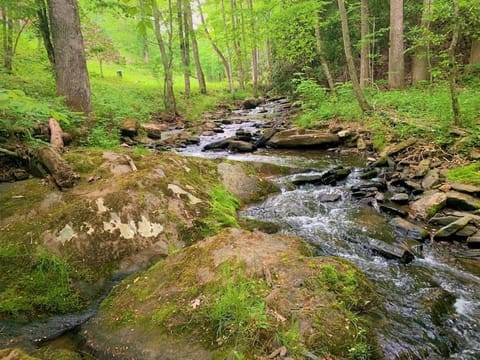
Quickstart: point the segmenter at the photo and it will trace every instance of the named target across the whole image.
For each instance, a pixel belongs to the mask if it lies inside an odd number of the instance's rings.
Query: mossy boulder
[[[42,315],[65,313],[78,310],[99,295],[113,272],[121,275],[145,268],[172,252],[215,232],[226,226],[237,226],[235,218],[239,202],[225,190],[220,181],[216,163],[212,161],[169,154],[108,153],[83,150],[66,154],[66,158],[81,175],[80,183],[71,191],[62,192],[52,188],[42,180],[34,179],[18,183],[0,192],[0,283],[5,284],[0,290],[0,318],[21,317],[26,320]],[[51,303],[54,298],[62,299],[62,303]],[[258,180],[261,185],[267,182]]]
[[[216,236],[210,237],[178,252],[159,262],[148,270],[130,277],[117,286],[103,303],[96,317],[90,320],[82,330],[89,346],[104,357],[123,359],[135,358],[150,359],[191,359],[262,358],[284,346],[289,357],[301,359],[310,354],[331,356],[329,358],[346,358],[353,349],[371,354],[374,348],[369,324],[362,315],[379,305],[372,286],[363,274],[350,263],[342,259],[326,257],[313,257],[307,245],[300,239],[277,234],[271,235],[237,229],[226,229]]]

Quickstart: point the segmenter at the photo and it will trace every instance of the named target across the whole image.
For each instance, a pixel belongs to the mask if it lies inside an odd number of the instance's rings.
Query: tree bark
[[[256,31],[254,14],[253,9],[253,0],[247,0],[247,6],[249,10],[250,14],[250,29],[252,37],[253,44],[251,52],[252,56],[251,57],[252,72],[253,94],[255,98],[258,94],[258,53],[257,38]]]
[[[188,21],[188,32],[189,32],[192,45],[192,50],[195,66],[200,92],[200,93],[205,94],[207,93],[207,89],[206,84],[204,73],[201,65],[198,44],[195,30],[193,26],[193,19],[191,5],[190,1],[186,0],[185,4],[187,23]]]
[[[62,153],[64,149],[63,132],[57,120],[53,118],[50,118],[49,121],[50,138],[50,142],[52,146],[57,152]]]
[[[419,44],[416,49],[413,57],[412,70],[412,83],[415,84],[420,81],[430,81],[429,70],[429,49],[428,38],[425,33],[428,31],[430,23],[430,17],[432,10],[432,6],[433,0],[423,0],[423,8],[421,21],[420,28],[422,32],[421,37],[419,40]]]
[[[472,41],[469,62],[470,65],[476,65],[480,64],[480,39],[473,39]]]
[[[229,74],[228,77],[230,84],[229,82],[230,93],[234,93],[235,89],[234,87],[233,66],[232,54],[229,42],[229,36],[228,26],[226,18],[226,12],[224,0],[221,0],[222,17],[225,39],[226,37],[226,45],[227,57]]]
[[[390,21],[389,52],[388,75],[388,84],[391,89],[396,89],[403,88],[405,84],[404,46],[403,33],[403,0],[390,0]]]
[[[74,186],[75,180],[79,178],[78,174],[75,173],[73,169],[60,155],[57,151],[50,147],[43,147],[36,150],[36,156],[39,160],[41,164],[45,166],[49,173],[52,175],[53,179],[59,188],[63,189],[67,188],[71,188]]]
[[[13,20],[9,16],[9,8],[2,8],[1,14],[3,35],[3,47],[4,67],[7,71],[7,73],[12,73],[13,67],[13,32],[14,24]]]
[[[80,28],[80,21],[78,9],[77,0],[48,0],[49,10],[50,26],[53,43],[55,60],[54,65],[58,94],[65,97],[67,106],[74,111],[78,111],[90,114],[92,110],[90,85],[84,50],[83,40]]]
[[[238,81],[239,88],[243,90],[245,87],[243,63],[242,51],[239,39],[238,26],[238,20],[235,13],[237,12],[236,0],[230,0],[231,14],[232,29],[233,41],[234,50],[236,59],[236,65]]]
[[[319,55],[320,62],[329,87],[332,93],[335,93],[335,87],[334,83],[333,78],[329,69],[328,63],[324,55],[323,48],[323,43],[321,34],[320,23],[319,15],[317,15],[315,21],[315,27],[316,45],[317,51]]]
[[[170,14],[168,35],[169,39],[166,45],[162,35],[160,21],[160,13],[157,4],[157,0],[152,0],[154,28],[155,28],[155,34],[160,52],[164,71],[164,103],[166,110],[174,113],[175,114],[177,113],[175,96],[173,86],[172,52],[171,45],[172,47],[172,13],[171,0],[169,0],[169,12]],[[168,52],[166,51],[168,46]]]
[[[190,60],[189,45],[188,30],[187,19],[185,15],[184,6],[184,0],[177,0],[177,9],[178,29],[179,43],[182,63],[184,78],[184,92],[185,98],[189,98],[191,94],[191,88],[190,79],[191,75],[190,68]]]
[[[461,115],[456,86],[457,66],[455,52],[458,42],[460,29],[459,8],[458,0],[453,0],[453,15],[452,19],[453,23],[454,21],[453,28],[452,38],[450,46],[448,50],[450,71],[449,78],[450,91],[451,97],[453,116],[454,123],[457,127],[461,125]]]
[[[231,68],[229,62],[218,46],[213,39],[206,25],[205,20],[201,6],[200,0],[197,0],[200,18],[207,38],[211,44],[215,52],[219,58],[224,68],[225,76],[227,77],[229,85],[229,89],[230,93],[234,93],[234,87],[232,73]]]
[[[37,10],[37,14],[39,31],[42,37],[43,41],[47,54],[52,69],[54,69],[55,59],[54,54],[54,50],[52,42],[49,22],[47,4],[46,6],[45,0],[36,0]]]
[[[349,33],[347,13],[345,7],[344,0],[337,0],[339,9],[340,16],[342,27],[342,31],[344,47],[348,70],[354,92],[360,107],[363,112],[372,110],[372,107],[368,103],[365,98],[362,90],[360,87],[358,80],[351,50],[351,43]]]
[[[369,7],[368,0],[361,0],[361,38],[360,61],[360,80],[359,78],[360,87],[364,87],[368,84],[369,78],[369,54],[370,42],[368,37],[369,35]]]

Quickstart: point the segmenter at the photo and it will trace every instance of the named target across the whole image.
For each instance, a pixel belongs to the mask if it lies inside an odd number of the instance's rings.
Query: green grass
[[[13,316],[20,319],[35,319],[38,315],[59,314],[77,311],[82,306],[78,294],[72,289],[70,277],[70,268],[66,261],[45,252],[27,253],[18,247],[0,247],[0,277],[1,281],[0,294],[0,319],[4,316]]]
[[[222,228],[229,227],[239,227],[236,215],[237,210],[240,205],[238,199],[231,194],[222,186],[215,186],[210,191],[210,212],[206,219],[202,221],[203,225],[202,236],[210,236],[219,232]]]
[[[447,175],[448,180],[456,182],[467,183],[471,184],[480,185],[480,162],[477,162],[466,166],[454,168],[448,170]]]

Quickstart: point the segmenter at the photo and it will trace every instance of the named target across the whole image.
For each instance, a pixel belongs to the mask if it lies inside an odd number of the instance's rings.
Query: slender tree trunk
[[[388,73],[388,86],[393,89],[403,88],[405,84],[404,46],[403,33],[403,0],[390,0],[390,35]]]
[[[359,78],[360,87],[364,87],[368,84],[369,78],[369,52],[370,44],[368,36],[369,36],[369,5],[368,0],[361,0],[361,38],[360,61],[360,80]]]
[[[258,71],[259,73],[258,66],[258,51],[257,38],[255,21],[253,5],[253,0],[247,0],[247,6],[249,10],[250,16],[250,28],[253,45],[252,43],[251,57],[252,73],[253,95],[255,98],[258,94],[258,80],[259,76]]]
[[[171,38],[172,38],[171,32],[173,27],[172,22],[172,11],[171,0],[169,0],[169,26],[169,40],[167,45],[162,36],[160,21],[161,16],[158,8],[156,0],[152,0],[153,13],[153,17],[155,33],[162,60],[162,63],[164,71],[164,101],[165,109],[175,114],[177,113],[175,96],[173,86],[173,79],[172,58],[171,60],[172,50],[171,48],[172,44]]]
[[[234,87],[232,73],[229,61],[227,59],[213,39],[205,23],[205,20],[201,6],[200,0],[197,0],[200,18],[207,38],[211,44],[215,52],[219,58],[224,68],[225,76],[227,77],[229,85],[229,89],[230,93],[234,93]],[[227,41],[228,43],[228,38]]]
[[[469,62],[470,65],[476,65],[480,64],[480,39],[473,39],[472,41]]]
[[[185,14],[183,0],[177,0],[177,8],[178,30],[179,41],[181,57],[184,77],[184,89],[185,97],[189,98],[191,94],[190,75],[191,77],[190,68],[190,61],[188,32],[184,30],[188,29],[187,20]]]
[[[229,42],[230,40],[230,33],[228,29],[228,26],[226,18],[226,12],[224,0],[221,0],[222,17],[225,39],[226,37],[226,45],[227,57],[229,74],[228,75],[230,92],[232,93],[236,90],[234,88],[233,65],[232,53]]]
[[[449,81],[451,98],[454,121],[454,124],[458,126],[461,125],[461,115],[456,86],[457,67],[456,56],[456,47],[458,43],[460,29],[459,8],[458,0],[453,0],[453,14],[452,21],[454,22],[453,27],[452,40],[450,46],[448,50],[450,72],[449,77]]]
[[[195,30],[193,26],[193,19],[191,5],[190,1],[186,0],[185,3],[186,14],[186,18],[188,23],[188,32],[189,32],[192,45],[192,50],[195,66],[200,92],[200,93],[205,94],[207,93],[207,89],[206,84],[204,73],[201,65],[198,44]]]
[[[430,17],[432,10],[432,6],[433,0],[423,0],[423,6],[422,17],[420,27],[422,34],[419,40],[419,44],[416,49],[413,57],[412,70],[412,83],[415,84],[420,81],[427,81],[430,79],[429,72],[429,49],[428,38],[427,34],[429,28],[430,22]]]
[[[57,87],[57,93],[65,97],[67,105],[73,110],[77,111],[81,111],[87,114],[92,112],[90,86],[84,50],[83,40],[80,28],[80,19],[76,0],[48,0],[50,14],[50,26],[53,43],[55,59],[55,71]]]
[[[149,63],[150,61],[150,52],[147,33],[146,31],[140,34],[139,35],[140,41],[142,45],[141,54],[142,58],[143,58],[145,63]],[[139,16],[139,20],[143,21],[146,17],[145,10],[146,3],[145,5],[145,0],[138,0]]]
[[[9,18],[9,9],[3,7],[1,12],[2,18],[3,37],[4,67],[8,73],[11,73],[13,69],[13,42],[14,24],[13,20]]]
[[[230,0],[231,14],[232,30],[234,50],[236,59],[236,63],[238,82],[240,89],[245,89],[245,85],[244,76],[242,51],[239,39],[238,26],[238,20],[236,16],[237,7],[236,4],[236,0]]]
[[[337,0],[339,9],[340,16],[342,27],[342,31],[344,47],[348,70],[354,92],[360,107],[363,112],[372,110],[372,108],[365,99],[364,94],[359,84],[354,63],[353,58],[351,51],[351,43],[349,33],[347,13],[345,7],[344,0]]]
[[[335,85],[329,67],[328,62],[324,55],[323,48],[323,43],[321,33],[319,14],[315,18],[315,27],[316,45],[317,51],[319,55],[321,65],[329,87],[332,93],[335,93]]]
[[[49,22],[48,15],[48,9],[45,0],[36,0],[37,10],[37,14],[39,31],[42,37],[43,41],[47,54],[52,69],[54,69],[55,61],[54,50],[52,42]]]
[[[102,79],[103,78],[104,78],[103,66],[103,62],[102,58],[97,59],[99,60],[100,74]]]

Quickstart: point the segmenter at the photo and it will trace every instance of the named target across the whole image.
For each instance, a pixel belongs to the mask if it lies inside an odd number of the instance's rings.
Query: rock
[[[401,204],[405,204],[408,203],[409,199],[409,195],[405,193],[395,193],[390,199],[390,201]]]
[[[429,221],[429,223],[436,225],[440,225],[444,226],[449,224],[459,219],[461,217],[459,216],[445,216],[437,214],[436,215],[432,217]]]
[[[386,157],[394,155],[398,153],[415,144],[416,143],[416,139],[411,138],[413,139],[409,139],[397,144],[388,146],[381,154],[380,157]]]
[[[378,169],[374,168],[372,169],[365,169],[360,176],[361,179],[371,179],[377,177],[379,173]]]
[[[474,148],[473,148],[470,153],[469,156],[472,160],[480,160],[480,151],[478,149]]]
[[[269,182],[254,175],[249,175],[244,167],[239,163],[234,164],[223,162],[217,165],[217,168],[220,179],[225,189],[242,201],[247,202],[258,200],[264,197],[268,194],[278,191],[278,187]]]
[[[19,181],[28,179],[30,175],[29,174],[26,170],[22,169],[14,169],[12,172],[12,174],[15,179],[15,180]]]
[[[248,349],[248,359],[265,358],[279,347],[275,342],[275,336],[281,329],[299,324],[295,335],[302,344],[302,351],[314,353],[321,347],[330,354],[334,346],[341,349],[338,356],[346,357],[355,342],[356,327],[346,327],[352,311],[368,313],[370,308],[378,306],[373,285],[349,261],[327,257],[312,257],[308,255],[310,251],[300,239],[278,234],[272,235],[236,229],[226,229],[216,236],[207,238],[171,255],[136,277],[130,277],[119,284],[103,303],[96,316],[81,330],[89,348],[106,359],[187,360],[229,359],[236,349]],[[345,307],[340,306],[335,287],[329,283],[333,277],[343,280],[347,274],[354,290],[345,301]],[[268,319],[268,331],[264,331],[252,318],[254,310],[258,319]],[[244,296],[248,301],[231,302],[227,296]],[[372,335],[368,325],[362,325],[367,338]],[[286,354],[285,349],[280,349],[277,355]],[[245,326],[252,330],[245,336]]]
[[[342,130],[337,133],[337,135],[340,139],[344,139],[352,136],[352,131],[349,129],[345,129],[347,130]]]
[[[341,197],[341,193],[339,192],[334,192],[336,193],[325,194],[321,194],[319,200],[321,202],[334,202],[338,201]]]
[[[421,185],[413,181],[410,181],[408,180],[404,182],[406,188],[410,190],[415,194],[417,194],[423,192],[423,189]]]
[[[357,140],[357,145],[356,145],[358,150],[363,151],[367,149],[367,146],[365,141],[362,136],[359,136]]]
[[[322,173],[318,174],[312,173],[314,174],[297,174],[293,177],[292,182],[293,184],[298,186],[306,184],[323,185],[332,185],[341,180],[345,179],[350,174],[351,170],[347,168],[337,167],[328,170]]]
[[[121,135],[123,136],[130,137],[134,137],[138,134],[138,130],[140,126],[137,120],[135,119],[126,119],[121,123],[120,127]]]
[[[267,143],[278,131],[278,129],[274,127],[270,128],[268,128],[264,130],[262,135],[257,141],[255,144],[257,147],[257,148],[264,147]]]
[[[447,202],[448,206],[454,209],[470,211],[476,210],[480,208],[480,199],[477,198],[470,195],[454,191],[446,192]]]
[[[162,135],[162,132],[166,131],[168,129],[168,125],[164,124],[150,123],[144,123],[146,124],[141,124],[141,129],[145,131],[146,132],[148,137],[152,139],[161,139]]]
[[[206,145],[202,148],[202,151],[214,150],[218,150],[225,149],[228,147],[230,139],[231,140],[233,140],[233,138],[227,138],[229,139],[224,139],[210,143]]]
[[[422,186],[425,190],[429,190],[430,189],[434,186],[440,183],[440,175],[438,169],[434,169],[429,171],[428,172],[422,181]]]
[[[260,98],[246,98],[242,103],[242,108],[246,110],[248,110],[256,108],[256,107],[264,102],[264,99]]]
[[[464,237],[469,237],[474,235],[478,230],[476,226],[471,225],[467,225],[462,229],[456,232],[455,235],[455,236]]]
[[[480,195],[480,186],[475,185],[471,184],[457,183],[454,182],[449,184],[453,190],[460,192],[471,194],[475,196],[476,196]]]
[[[431,192],[425,194],[418,200],[409,205],[413,212],[413,217],[422,220],[426,220],[436,214],[441,209],[446,206],[447,202],[447,197],[445,193],[441,192]]]
[[[267,145],[278,148],[326,148],[338,145],[340,143],[340,139],[337,135],[315,130],[309,130],[301,131],[293,129],[294,130],[287,130],[279,131],[268,140]]]
[[[388,244],[384,242],[377,240],[370,240],[368,246],[373,252],[378,254],[385,258],[390,259],[398,260],[405,264],[409,263],[414,260],[415,256],[410,250],[400,245],[396,245]]]
[[[256,147],[252,144],[248,142],[236,140],[231,140],[229,141],[228,142],[228,150],[232,151],[233,152],[242,152],[240,153],[252,152],[256,150]]]
[[[26,354],[23,350],[15,348],[7,348],[3,349],[0,349],[0,359],[7,360],[40,360],[39,358],[30,356]]]
[[[464,217],[459,219],[443,227],[437,231],[434,235],[434,239],[438,241],[438,240],[442,240],[449,237],[453,235],[458,231],[462,229],[471,221],[471,217],[467,216]]]
[[[395,216],[405,217],[409,214],[406,211],[391,203],[384,203],[379,205],[380,210],[384,212]]]
[[[477,232],[477,233],[467,238],[466,242],[468,247],[471,248],[477,249],[480,248],[480,232]]]
[[[423,240],[429,237],[429,232],[421,227],[399,217],[391,219],[390,223],[395,229],[398,233],[406,237],[411,238],[417,240]]]
[[[427,174],[430,169],[431,160],[429,159],[424,159],[420,161],[420,163],[415,167],[414,176],[414,177],[419,178],[423,177]]]

